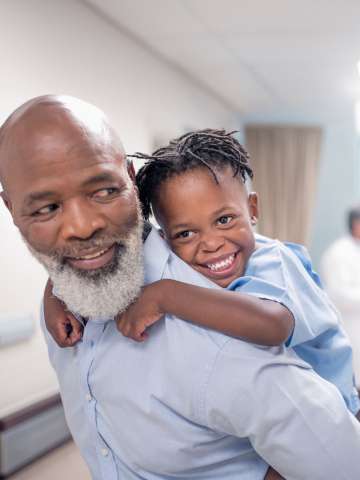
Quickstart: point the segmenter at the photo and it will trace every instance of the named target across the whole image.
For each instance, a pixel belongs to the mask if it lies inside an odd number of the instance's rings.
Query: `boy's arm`
[[[65,304],[52,294],[52,284],[49,278],[45,288],[43,302],[44,300],[44,315],[46,327],[49,332],[59,347],[69,347],[74,345],[82,338],[82,327],[80,323],[66,308]]]
[[[142,294],[136,302],[123,314],[118,323],[119,328],[123,334],[138,340],[143,339],[142,335],[147,327],[159,319],[163,314],[170,314],[203,326],[217,330],[231,336],[238,337],[250,342],[268,346],[281,344],[290,336],[293,329],[294,321],[292,315],[289,310],[278,302],[260,299],[253,296],[237,292],[204,288],[168,279],[152,283],[144,288]]]
[[[270,466],[264,478],[264,480],[284,480],[284,477],[283,477],[271,467]]]

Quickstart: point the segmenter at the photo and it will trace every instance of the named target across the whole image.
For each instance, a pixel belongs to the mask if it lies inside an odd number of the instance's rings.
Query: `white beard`
[[[110,265],[96,271],[82,271],[74,269],[67,264],[63,265],[59,259],[36,251],[24,238],[24,240],[33,256],[45,267],[54,285],[54,294],[63,301],[71,312],[90,319],[98,319],[105,320],[115,317],[118,313],[122,313],[139,295],[143,282],[144,275],[143,270],[143,242],[142,238],[143,224],[141,220],[127,235],[118,240],[113,262]]]

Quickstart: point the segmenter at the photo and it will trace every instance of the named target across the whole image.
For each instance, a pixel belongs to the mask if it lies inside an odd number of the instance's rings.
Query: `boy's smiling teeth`
[[[230,256],[225,259],[216,263],[211,264],[209,263],[208,262],[207,266],[210,270],[215,271],[223,270],[229,267],[233,262],[235,258],[235,254],[231,254]]]

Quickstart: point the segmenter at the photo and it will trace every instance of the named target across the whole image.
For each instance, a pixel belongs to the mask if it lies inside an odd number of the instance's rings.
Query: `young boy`
[[[349,409],[355,414],[359,411],[359,401],[353,380],[351,347],[338,321],[337,314],[319,284],[318,278],[312,271],[309,259],[301,247],[253,234],[252,227],[258,219],[257,194],[247,192],[245,184],[247,177],[252,177],[248,154],[232,135],[221,130],[206,130],[187,134],[150,155],[136,154],[135,157],[145,159],[146,163],[137,173],[137,185],[145,219],[153,213],[161,228],[161,234],[176,255],[219,287],[215,289],[207,289],[172,280],[164,279],[144,287],[142,294],[118,319],[118,327],[123,334],[142,341],[147,337],[146,329],[167,313],[251,342],[267,346],[284,344],[294,349],[299,356],[312,365],[315,371],[338,387]],[[45,293],[45,318],[50,331],[60,331],[70,321],[69,345],[75,343],[82,335],[75,320],[50,293],[50,286]],[[154,228],[150,235],[158,235]]]

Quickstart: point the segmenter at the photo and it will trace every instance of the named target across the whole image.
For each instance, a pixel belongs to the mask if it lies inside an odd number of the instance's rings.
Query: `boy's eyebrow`
[[[175,230],[182,229],[190,229],[189,224],[185,223],[181,223],[183,224],[178,224],[171,226],[171,229],[173,230],[177,229]]]
[[[229,205],[225,205],[223,206],[214,212],[212,212],[212,216],[215,217],[232,208],[234,208],[233,207]],[[189,223],[181,223],[171,226],[171,229],[175,230],[176,229],[187,229],[191,228],[191,221],[187,222]]]
[[[230,206],[227,205],[223,206],[214,212],[213,211],[213,216],[217,216],[224,212],[225,211],[231,208],[231,206]]]

